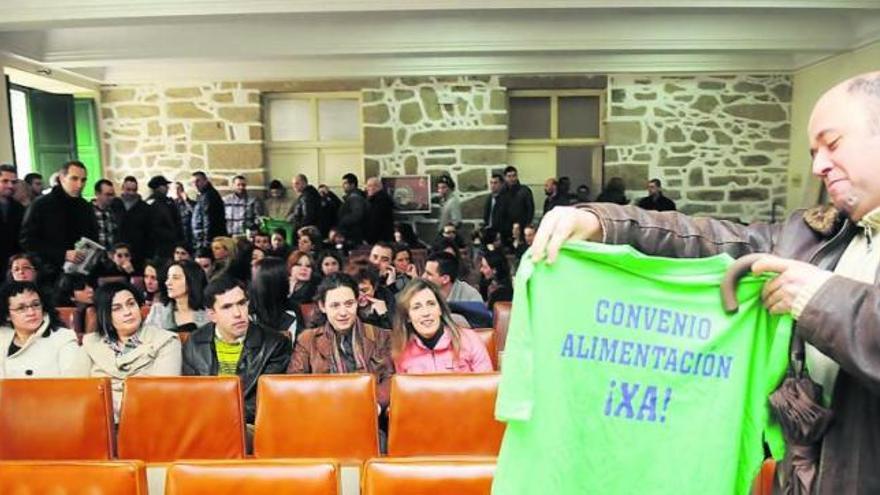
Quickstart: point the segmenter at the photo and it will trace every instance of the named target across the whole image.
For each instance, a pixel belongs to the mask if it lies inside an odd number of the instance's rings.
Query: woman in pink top
[[[397,373],[486,372],[493,372],[492,364],[484,344],[472,330],[458,327],[453,321],[451,312],[436,285],[426,280],[416,278],[409,282],[405,288],[398,294],[396,316],[392,333],[392,352]]]

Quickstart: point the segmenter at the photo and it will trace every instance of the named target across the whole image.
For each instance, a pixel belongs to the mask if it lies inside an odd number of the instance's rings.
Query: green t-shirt
[[[534,264],[524,255],[518,272],[509,333],[502,361],[502,372],[495,417],[508,423],[500,452],[493,490],[494,495],[527,494],[747,494],[763,460],[762,433],[779,455],[783,444],[779,428],[770,424],[767,397],[779,384],[787,368],[791,318],[771,316],[761,305],[760,292],[766,277],[745,276],[738,286],[739,313],[728,315],[722,309],[719,284],[732,259],[726,255],[697,259],[674,259],[646,256],[629,247],[577,242],[565,244],[555,265]]]

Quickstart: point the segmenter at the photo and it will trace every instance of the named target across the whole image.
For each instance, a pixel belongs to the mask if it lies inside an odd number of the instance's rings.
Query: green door
[[[97,124],[95,100],[88,98],[75,98],[74,103],[76,146],[78,159],[86,165],[87,173],[87,183],[83,190],[83,197],[90,199],[95,195],[93,186],[102,176],[100,157],[100,139]]]
[[[42,174],[46,180],[66,162],[77,159],[76,134],[74,123],[74,115],[73,96],[48,93],[36,90],[28,89],[28,107],[31,135],[32,158],[34,170]]]

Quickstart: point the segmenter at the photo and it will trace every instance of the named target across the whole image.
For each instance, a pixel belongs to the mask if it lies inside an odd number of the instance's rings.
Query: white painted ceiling
[[[255,80],[404,75],[748,71],[790,71],[880,39],[880,0],[737,0],[727,1],[641,0],[432,0],[211,0],[0,0],[0,54],[10,63],[26,70],[43,67],[75,79],[85,78],[93,84],[164,81]]]

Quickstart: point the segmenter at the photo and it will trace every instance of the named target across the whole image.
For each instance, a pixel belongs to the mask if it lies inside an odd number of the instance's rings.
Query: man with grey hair
[[[293,217],[293,222],[295,231],[307,226],[317,226],[319,222],[319,214],[321,206],[321,198],[316,188],[308,183],[308,178],[303,174],[297,174],[292,181],[292,186],[298,195],[294,208]]]
[[[655,213],[634,207],[595,203],[555,209],[544,218],[533,245],[533,260],[553,263],[564,240],[584,239],[615,244],[629,244],[648,254],[675,257],[703,257],[726,252],[735,258],[750,253],[767,253],[752,265],[752,272],[779,274],[765,285],[762,294],[764,305],[774,314],[790,314],[796,321],[795,333],[806,342],[806,366],[812,378],[823,386],[822,402],[833,411],[834,418],[821,440],[821,450],[789,449],[785,466],[791,462],[793,451],[798,463],[818,464],[815,482],[805,493],[863,495],[880,493],[880,423],[876,417],[880,408],[880,249],[875,245],[880,226],[880,72],[872,72],[844,81],[826,92],[815,105],[808,126],[812,158],[812,173],[823,181],[833,205],[794,212],[783,224],[742,226],[730,222],[691,218],[675,212]]]
[[[378,177],[369,177],[366,182],[366,193],[368,206],[365,236],[368,243],[373,244],[380,241],[390,242],[393,238],[393,202],[390,196],[384,189]]]

